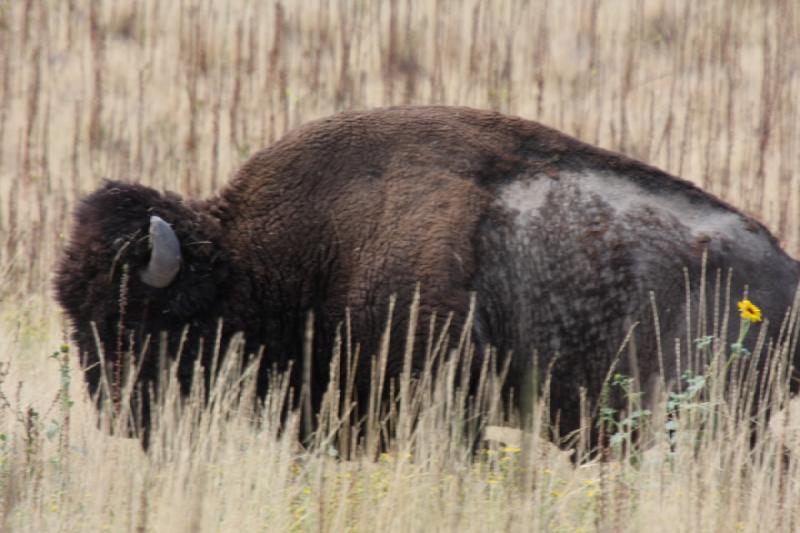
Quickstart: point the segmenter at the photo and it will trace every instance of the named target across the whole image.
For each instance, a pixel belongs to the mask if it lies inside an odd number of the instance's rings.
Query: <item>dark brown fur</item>
[[[132,338],[139,347],[144,337],[166,329],[173,339],[189,323],[189,351],[180,370],[188,388],[193,358],[210,356],[196,348],[199,338],[214,338],[219,318],[225,318],[224,341],[237,331],[245,332],[249,351],[266,346],[266,364],[285,368],[291,361],[300,373],[304,319],[311,310],[316,316],[314,378],[318,391],[325,385],[335,329],[350,308],[355,337],[367,355],[375,352],[385,322],[388,297],[397,293],[400,316],[408,309],[416,281],[422,284],[422,317],[453,312],[455,329],[463,323],[471,293],[477,293],[478,307],[473,337],[481,347],[492,345],[512,355],[510,387],[523,388],[536,349],[543,369],[557,351],[552,388],[553,409],[561,411],[562,432],[577,427],[579,388],[585,387],[594,401],[628,324],[640,320],[638,372],[647,376],[656,371],[648,292],[655,291],[662,314],[661,323],[665,345],[680,334],[684,313],[683,266],[688,268],[696,288],[703,249],[709,251],[709,269],[736,269],[736,296],[747,282],[772,322],[780,323],[794,293],[800,269],[780,248],[773,236],[760,224],[689,183],[627,157],[590,146],[537,123],[486,111],[444,107],[403,107],[340,114],[299,127],[274,145],[255,154],[218,196],[200,203],[130,183],[109,182],[80,203],[71,242],[57,271],[57,296],[75,327],[75,338],[87,365],[98,359],[90,323],[95,321],[107,353]],[[751,227],[761,251],[749,255],[723,227],[717,234],[691,238],[692,227],[656,203],[623,211],[611,200],[584,187],[579,176],[587,172],[633,186],[644,196],[671,200]],[[146,234],[149,214],[159,215],[173,226],[181,242],[184,264],[176,280],[164,290],[143,286],[135,273],[148,261]],[[130,272],[125,323],[136,335],[118,341],[120,275],[126,263]],[[512,209],[514,186],[532,185],[545,191],[541,196],[521,194],[534,208]],[[400,374],[403,343],[396,342],[389,363],[389,377]],[[368,390],[369,357],[362,357],[358,389]],[[155,376],[154,348],[143,366],[144,380]],[[91,390],[96,391],[100,372],[95,367],[86,373]],[[419,339],[413,367],[421,368],[424,343]],[[405,334],[403,318],[395,322],[395,331]],[[259,392],[267,387],[264,372]]]

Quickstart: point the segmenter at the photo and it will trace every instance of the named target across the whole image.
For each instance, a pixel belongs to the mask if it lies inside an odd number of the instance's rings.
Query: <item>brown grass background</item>
[[[526,463],[513,448],[488,459],[455,454],[435,445],[439,434],[431,429],[429,452],[337,463],[318,451],[296,452],[289,439],[251,425],[245,415],[230,416],[200,447],[196,436],[178,436],[172,454],[146,456],[134,445],[96,432],[75,364],[70,362],[72,405],[63,404],[64,378],[57,361],[46,358],[65,341],[65,325],[50,291],[51,270],[67,235],[75,201],[106,177],[136,181],[201,197],[216,192],[248,155],[302,122],[341,110],[404,103],[438,103],[490,108],[540,121],[595,144],[634,156],[692,181],[765,222],[795,258],[800,253],[800,5],[791,0],[626,1],[578,0],[310,0],[306,1],[210,0],[0,0],[0,361],[4,361],[0,391],[0,529],[27,531],[437,530],[648,531],[789,531],[799,527],[800,491],[796,465],[782,471],[773,458],[753,460],[742,440],[708,440],[706,453],[690,453],[646,467],[576,467],[537,450]]]

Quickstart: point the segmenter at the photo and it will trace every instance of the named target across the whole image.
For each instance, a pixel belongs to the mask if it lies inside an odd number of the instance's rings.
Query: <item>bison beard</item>
[[[110,181],[79,203],[71,238],[55,280],[57,296],[72,323],[90,392],[96,394],[100,381],[100,344],[109,369],[122,352],[133,351],[140,366],[139,389],[144,395],[158,375],[159,340],[166,331],[166,355],[174,355],[183,332],[186,336],[178,373],[183,392],[188,393],[196,360],[211,367],[211,342],[220,330],[223,347],[237,331],[244,334],[248,354],[267,347],[258,380],[258,394],[267,393],[269,368],[292,369],[296,386],[304,372],[303,343],[306,318],[313,311],[315,344],[310,375],[315,403],[326,386],[336,330],[350,309],[354,340],[363,347],[354,388],[362,401],[370,390],[370,356],[377,351],[391,294],[398,295],[386,379],[396,379],[402,371],[406,314],[417,282],[421,283],[420,325],[432,315],[452,313],[454,333],[465,323],[472,294],[478,300],[470,336],[478,347],[472,368],[479,369],[490,345],[501,355],[496,366],[510,365],[505,393],[529,387],[532,368],[552,368],[550,405],[562,436],[579,427],[581,390],[594,405],[620,345],[633,326],[634,354],[620,358],[616,370],[636,377],[643,388],[663,377],[669,385],[678,379],[679,366],[674,354],[659,362],[650,295],[658,302],[660,339],[669,347],[674,338],[686,338],[685,315],[698,316],[703,256],[708,272],[732,273],[733,298],[745,293],[762,307],[775,333],[795,295],[800,269],[763,225],[687,182],[629,158],[587,145],[536,123],[491,112],[449,107],[403,107],[341,114],[303,126],[252,157],[217,196],[201,202],[135,184]],[[412,372],[424,367],[425,333],[419,328],[411,360]],[[690,297],[687,310],[684,268],[688,273]],[[145,407],[142,424],[149,427],[149,412]]]

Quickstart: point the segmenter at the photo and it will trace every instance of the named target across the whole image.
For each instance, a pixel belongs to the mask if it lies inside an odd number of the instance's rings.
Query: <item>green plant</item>
[[[49,357],[57,362],[59,366],[59,377],[60,385],[57,397],[59,409],[59,417],[51,419],[50,424],[45,434],[48,439],[52,440],[57,437],[59,442],[59,464],[65,470],[68,457],[69,443],[70,413],[74,403],[70,395],[71,375],[69,360],[69,346],[64,344],[58,350],[53,352]]]
[[[601,394],[601,399],[598,423],[602,425],[605,433],[608,437],[608,443],[616,458],[622,459],[625,454],[632,462],[638,462],[642,450],[634,439],[635,435],[652,416],[651,410],[642,407],[642,392],[635,389],[635,380],[631,377],[616,372],[608,383],[604,384]],[[621,410],[610,406],[610,398],[613,388],[619,389],[627,404],[627,409]]]

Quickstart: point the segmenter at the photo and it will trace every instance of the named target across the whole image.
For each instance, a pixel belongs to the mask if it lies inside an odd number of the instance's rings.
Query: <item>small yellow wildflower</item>
[[[487,479],[487,483],[493,485],[504,480],[504,476],[501,474],[494,474],[490,473]]]
[[[514,454],[519,453],[521,452],[521,448],[513,446],[507,446],[501,449],[502,452]]]
[[[742,319],[755,323],[762,321],[762,314],[760,308],[758,307],[749,300],[745,299],[746,300],[739,301],[737,305]]]
[[[307,496],[311,494],[312,492],[311,488],[309,487],[304,487],[303,490],[303,494]]]
[[[591,479],[585,479],[584,481],[584,485],[587,486],[587,487],[592,485],[593,484],[593,480]]]
[[[561,495],[559,491],[555,490],[552,490],[551,492],[551,496],[554,498],[558,498]]]

